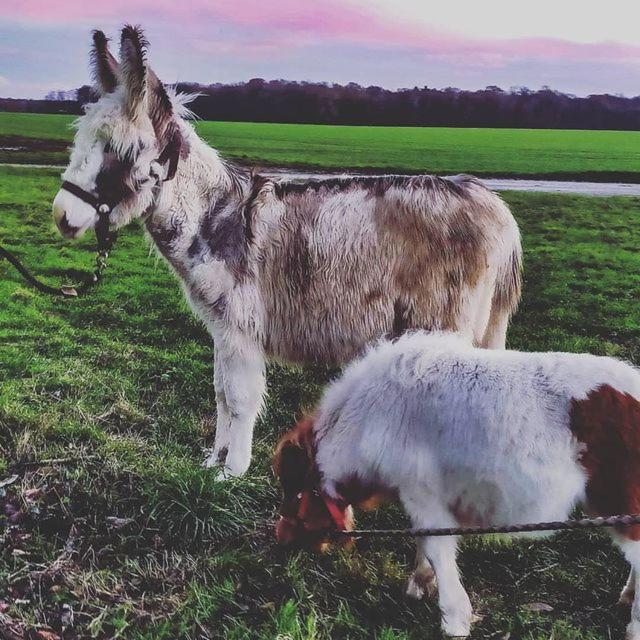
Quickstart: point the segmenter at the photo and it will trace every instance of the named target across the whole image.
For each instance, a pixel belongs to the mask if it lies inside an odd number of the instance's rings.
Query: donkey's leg
[[[508,310],[493,306],[481,345],[483,348],[492,349],[498,349],[502,350],[506,348],[506,338],[510,315]]]
[[[224,387],[224,379],[223,362],[218,349],[216,345],[214,353],[214,380],[216,403],[216,429],[214,447],[212,452],[204,462],[205,467],[211,467],[217,465],[224,465],[225,463],[229,445],[231,416],[228,407]]]
[[[428,559],[424,554],[420,546],[418,546],[416,557],[415,569],[408,582],[406,592],[406,596],[420,600],[426,596],[430,597],[436,593],[437,583],[434,571]]]
[[[230,417],[228,439],[228,450],[226,458],[225,473],[230,476],[239,476],[246,472],[250,464],[253,432],[254,426],[262,405],[265,389],[265,365],[263,353],[258,345],[241,335],[237,335],[231,341],[227,335],[221,356],[223,363],[223,383],[226,402]]]

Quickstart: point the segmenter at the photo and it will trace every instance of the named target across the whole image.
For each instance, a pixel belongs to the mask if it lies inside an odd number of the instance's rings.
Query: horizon
[[[439,7],[433,15],[417,0],[400,0],[392,5],[384,0],[328,0],[321,4],[308,0],[246,0],[238,4],[227,0],[191,0],[188,12],[169,2],[145,0],[115,0],[107,5],[89,5],[78,0],[64,0],[53,5],[46,0],[6,0],[0,8],[0,29],[3,35],[0,47],[0,96],[20,98],[43,98],[47,92],[71,90],[90,83],[88,60],[91,29],[99,28],[112,38],[112,50],[117,56],[119,29],[125,22],[141,23],[150,42],[149,62],[164,83],[237,84],[256,78],[346,85],[350,82],[393,90],[425,86],[435,89],[456,88],[473,91],[496,85],[506,91],[521,87],[536,91],[544,87],[580,97],[604,93],[634,97],[640,95],[640,33],[634,18],[640,18],[640,7],[629,7],[625,0],[611,0],[605,14],[587,10],[574,0],[561,4],[543,0],[534,7],[515,7],[503,0],[487,0],[481,5]]]

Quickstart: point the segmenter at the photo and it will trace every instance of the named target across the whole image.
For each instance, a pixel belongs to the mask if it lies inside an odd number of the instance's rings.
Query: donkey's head
[[[146,62],[147,43],[140,28],[128,26],[122,30],[120,48],[120,63],[110,54],[107,37],[100,31],[94,31],[91,59],[99,100],[86,108],[85,115],[79,118],[69,164],[63,175],[64,184],[53,202],[54,219],[62,235],[75,238],[96,225],[101,213],[108,216],[109,225],[119,227],[140,216],[153,204],[158,182],[173,178],[183,144],[181,129],[170,98],[162,84]]]

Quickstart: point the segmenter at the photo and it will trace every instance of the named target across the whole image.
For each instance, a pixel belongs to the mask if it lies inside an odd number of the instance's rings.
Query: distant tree
[[[526,87],[512,87],[508,92],[493,84],[479,91],[466,91],[453,87],[438,90],[427,87],[415,87],[391,91],[378,86],[364,87],[354,81],[345,85],[322,82],[298,82],[253,78],[247,82],[225,85],[218,83],[206,85],[190,82],[178,83],[177,91],[199,94],[189,107],[201,118],[211,120],[372,125],[562,128],[640,130],[640,96],[633,98],[607,94],[578,97],[556,91],[546,85],[536,92]],[[0,110],[80,113],[83,105],[97,99],[90,86],[84,85],[74,92],[50,91],[45,101],[16,100],[0,99]]]

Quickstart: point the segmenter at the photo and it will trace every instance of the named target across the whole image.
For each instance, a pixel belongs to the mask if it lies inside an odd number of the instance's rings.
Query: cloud
[[[40,24],[66,24],[71,23],[116,25],[125,20],[170,24],[181,27],[185,35],[194,34],[199,50],[238,52],[245,56],[259,56],[287,48],[300,49],[310,45],[331,42],[364,45],[381,49],[408,49],[431,55],[440,55],[477,64],[479,60],[493,66],[514,58],[589,60],[640,60],[640,45],[611,42],[588,43],[559,38],[531,37],[512,39],[497,39],[463,36],[427,24],[423,19],[411,21],[405,12],[400,19],[354,1],[318,0],[191,0],[186,11],[183,3],[166,0],[111,0],[107,2],[87,2],[83,0],[5,0],[0,8],[0,14],[9,19]],[[225,37],[225,29],[232,29],[232,38]]]
[[[115,36],[124,22],[142,23],[152,44],[151,62],[166,80],[232,81],[256,76],[298,79],[351,80],[393,86],[412,85],[446,75],[452,79],[444,83],[466,86],[462,78],[479,78],[472,83],[496,84],[516,68],[523,74],[513,84],[528,84],[529,78],[540,77],[536,67],[548,71],[580,68],[588,81],[600,90],[611,77],[611,91],[637,84],[640,91],[640,40],[594,42],[585,40],[585,31],[572,30],[569,15],[561,28],[545,31],[539,18],[530,29],[522,25],[522,16],[502,0],[486,0],[490,6],[467,13],[464,8],[447,7],[433,17],[421,0],[349,0],[189,0],[188,4],[167,0],[111,0],[105,3],[80,0],[3,0],[0,4],[0,17],[11,34],[0,47],[11,47],[0,72],[15,77],[17,66],[31,74],[30,81],[38,82],[52,72],[67,76],[71,87],[87,81],[86,64],[90,29],[98,27]],[[604,69],[605,62],[609,69],[622,69],[629,76],[621,85],[620,75],[607,70],[605,78],[596,78],[589,69]],[[407,67],[392,70],[386,61],[400,58]],[[491,29],[496,19],[500,27]]]

